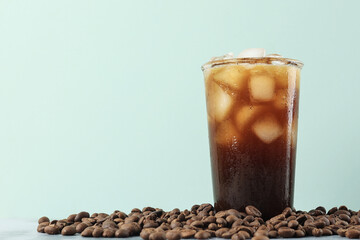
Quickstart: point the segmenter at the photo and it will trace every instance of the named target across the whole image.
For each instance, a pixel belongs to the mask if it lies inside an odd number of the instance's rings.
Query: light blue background
[[[359,1],[265,1],[185,1],[35,0],[29,1],[1,0],[0,8],[0,217],[23,218],[37,218],[43,215],[60,218],[81,210],[109,212],[118,209],[129,211],[134,207],[154,206],[169,210],[175,207],[190,208],[193,203],[212,202],[212,194],[203,78],[200,66],[212,56],[224,54],[231,51],[237,53],[248,47],[264,47],[271,53],[277,53],[302,60],[305,64],[302,75],[295,200],[295,207],[306,210],[321,205],[328,207],[345,204],[354,209],[359,209],[359,147],[360,143],[359,82],[360,32]]]

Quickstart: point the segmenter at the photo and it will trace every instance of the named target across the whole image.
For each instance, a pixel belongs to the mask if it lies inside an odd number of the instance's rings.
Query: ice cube
[[[259,111],[260,107],[258,106],[245,105],[245,106],[240,107],[238,111],[236,112],[235,117],[235,122],[236,126],[240,132],[244,129],[246,128],[246,127],[249,123]]]
[[[219,83],[224,84],[236,90],[240,90],[244,85],[245,87],[246,80],[249,74],[248,70],[246,67],[237,65],[230,65],[224,67],[218,68],[218,70],[213,76],[214,80],[218,82]]]
[[[234,53],[231,52],[224,55],[215,57],[213,57],[209,60],[211,61],[215,61],[229,59],[234,58]]]
[[[237,57],[240,58],[252,58],[261,57],[265,57],[266,53],[265,49],[261,48],[248,48],[250,49],[246,49],[240,53]]]
[[[274,79],[271,77],[267,75],[255,75],[250,78],[249,87],[250,92],[252,100],[257,102],[261,102],[268,101],[272,100],[274,96],[275,84]]]
[[[276,140],[277,138],[281,136],[283,132],[283,128],[275,117],[276,116],[270,115],[266,115],[268,116],[263,117],[258,120],[253,124],[252,129],[253,131],[260,140],[267,144],[269,144]]]
[[[221,121],[227,118],[229,114],[231,108],[233,104],[233,98],[221,87],[216,83],[212,81],[207,85],[207,106],[208,114],[217,121]]]
[[[216,138],[215,138],[217,143],[225,145],[225,144],[229,145],[229,144],[233,145],[239,142],[239,135],[236,128],[235,127],[231,120],[226,120],[219,125],[216,131]]]

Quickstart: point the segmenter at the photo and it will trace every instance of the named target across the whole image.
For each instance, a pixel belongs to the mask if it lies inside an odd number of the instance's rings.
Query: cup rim
[[[288,65],[295,66],[301,69],[303,69],[302,68],[304,64],[300,61],[295,59],[278,57],[254,57],[252,58],[233,58],[217,60],[212,60],[206,63],[201,66],[202,71],[206,70],[207,69],[212,68],[217,66],[235,64],[255,64],[276,65]]]

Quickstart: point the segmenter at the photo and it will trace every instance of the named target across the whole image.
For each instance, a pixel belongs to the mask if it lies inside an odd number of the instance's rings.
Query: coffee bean
[[[268,240],[270,239],[266,236],[256,236],[251,239],[252,240]]]
[[[326,228],[324,228],[322,229],[323,233],[322,235],[324,236],[328,236],[333,235],[333,233],[330,229]]]
[[[37,228],[37,231],[41,233],[44,233],[44,228],[50,224],[49,222],[43,222],[39,224]]]
[[[319,210],[323,212],[324,215],[326,213],[326,209],[322,206],[320,206],[315,209],[318,210]]]
[[[345,214],[349,216],[350,218],[351,214],[349,211],[345,210],[337,210],[334,214],[335,216],[339,216],[341,214]]]
[[[312,231],[312,235],[316,237],[319,237],[323,235],[323,233],[322,229],[314,228]]]
[[[287,227],[282,227],[278,229],[278,235],[281,237],[286,238],[290,238],[294,236],[295,234],[295,230],[291,228]]]
[[[45,216],[44,216],[40,218],[39,217],[38,222],[40,224],[46,222],[50,222],[49,218]]]
[[[83,211],[79,213],[75,216],[74,220],[75,222],[79,222],[84,218],[89,218],[90,216],[88,212]]]
[[[342,237],[345,237],[345,235],[347,231],[346,229],[340,228],[337,230],[337,234]]]
[[[81,236],[86,237],[92,237],[92,232],[94,231],[94,227],[88,227],[86,228],[81,232]]]
[[[266,230],[257,230],[254,234],[254,236],[268,236],[268,231]]]
[[[338,209],[337,207],[334,207],[330,209],[327,213],[327,215],[330,215],[335,213]]]
[[[101,237],[104,231],[104,229],[100,227],[95,227],[92,233],[92,236],[95,237]]]
[[[220,211],[216,213],[215,216],[217,218],[226,218],[227,215],[225,211]]]
[[[305,232],[302,230],[295,230],[295,237],[299,237],[297,238],[301,237],[304,237],[305,236]]]
[[[254,216],[250,215],[246,216],[243,220],[244,221],[251,222],[255,220]]]
[[[104,229],[102,236],[105,237],[106,237],[110,238],[115,236],[115,230],[110,228],[105,228],[107,229]]]
[[[290,220],[288,223],[288,227],[295,229],[297,228],[299,224],[298,221],[294,220]]]
[[[241,219],[239,219],[235,221],[232,225],[233,228],[238,226],[242,226],[244,221]]]
[[[140,237],[145,240],[148,240],[151,233],[155,231],[155,229],[153,228],[146,228],[148,229],[143,229],[140,234]],[[122,231],[124,231],[120,229],[115,232],[115,237],[123,237],[122,235]]]
[[[214,230],[215,232],[218,228],[218,227],[216,223],[211,223],[208,225],[208,229],[210,230]]]
[[[219,228],[219,229],[215,231],[216,238],[217,237],[221,238],[219,237],[221,237],[223,233],[227,232],[229,229],[230,228]]]
[[[313,222],[313,225],[317,228],[324,228],[326,224],[325,223],[325,222],[321,220],[317,220]]]
[[[344,214],[339,214],[338,218],[339,216],[339,220],[340,219],[347,222],[350,222],[350,217],[348,215]]]
[[[245,240],[245,236],[243,234],[239,233],[235,234],[231,237],[231,240]]]
[[[67,217],[67,222],[70,223],[74,223],[75,222],[75,218],[77,214],[72,214]]]
[[[181,238],[190,238],[194,237],[194,236],[196,233],[196,231],[192,229],[185,229],[181,231]]]
[[[257,217],[261,217],[262,213],[255,207],[250,205],[246,207],[245,210],[248,215],[251,215]]]
[[[360,231],[355,229],[348,229],[345,234],[346,237],[349,238],[353,239],[355,238],[359,238],[360,236]]]
[[[345,206],[343,205],[339,207],[339,210],[344,210],[348,211],[348,208]]]
[[[166,239],[165,234],[165,232],[154,232],[150,234],[149,239],[150,240],[164,240]]]
[[[59,228],[57,226],[53,225],[49,225],[44,228],[44,232],[51,235],[59,234],[60,232]]]
[[[291,215],[292,211],[293,210],[289,207],[287,207],[283,210],[282,214],[286,215],[285,216],[285,217],[289,217]]]
[[[207,232],[202,230],[198,232],[193,236],[197,239],[207,239],[211,237],[210,233]]]
[[[246,231],[242,231],[241,229],[238,233],[238,234],[242,234],[245,238],[246,239],[250,239],[251,235],[252,234],[250,234]]]
[[[233,229],[230,229],[222,234],[221,237],[224,238],[228,239],[232,237],[232,235],[236,234],[237,233],[237,229],[231,228]]]
[[[223,218],[216,218],[216,223],[217,223],[219,227],[227,227],[227,221]]]
[[[181,239],[181,233],[178,231],[170,230],[172,231],[167,231],[165,237],[166,235],[166,239],[171,240],[177,240]]]
[[[194,227],[202,228],[204,225],[205,224],[201,221],[195,221],[190,224],[190,225]]]
[[[228,215],[225,220],[226,220],[226,222],[230,225],[231,225],[236,221],[238,220],[238,216],[237,218],[235,215]]]
[[[275,225],[274,228],[277,229],[281,228],[282,227],[288,226],[288,222],[286,221],[281,221],[281,222]]]
[[[74,235],[76,234],[76,230],[74,226],[66,226],[62,229],[61,234],[64,235]]]

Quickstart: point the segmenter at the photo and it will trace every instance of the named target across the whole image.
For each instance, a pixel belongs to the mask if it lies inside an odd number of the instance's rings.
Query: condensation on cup
[[[300,73],[303,63],[297,60],[285,58],[277,54],[265,55],[265,49],[246,49],[236,57],[232,54],[213,58],[207,63],[202,66],[205,82],[208,124],[215,208],[218,211],[232,208],[243,211],[246,205],[252,205],[256,207],[262,212],[265,219],[278,214],[286,207],[293,206],[295,164],[297,135]]]

